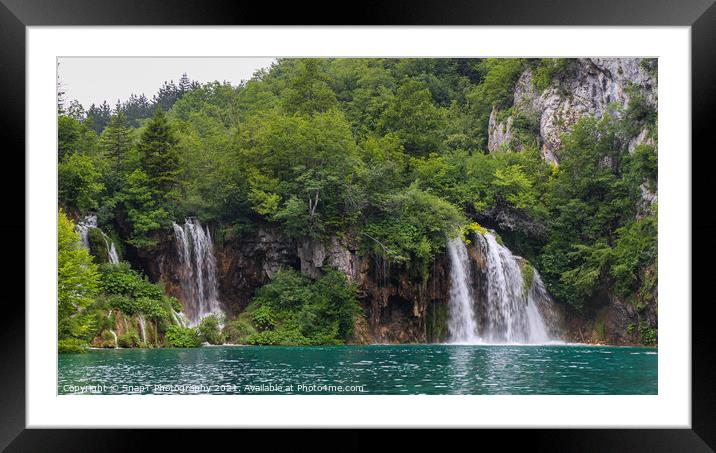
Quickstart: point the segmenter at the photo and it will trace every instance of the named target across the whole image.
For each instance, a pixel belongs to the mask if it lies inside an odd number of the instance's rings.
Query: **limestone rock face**
[[[509,146],[512,141],[512,117],[508,118],[505,123],[498,122],[497,118],[498,108],[493,107],[489,120],[488,137],[488,149],[491,153],[499,150],[506,146]]]
[[[630,90],[637,90],[642,95],[648,106],[657,107],[657,86],[656,81],[638,58],[581,58],[557,76],[543,92],[539,93],[534,85],[531,69],[526,69],[520,76],[515,87],[513,109],[514,113],[530,118],[539,118],[539,140],[543,158],[548,161],[558,163],[559,159],[558,151],[561,145],[561,136],[572,129],[578,120],[586,115],[600,117],[606,112],[612,112],[618,116],[617,106],[628,106],[630,99]],[[505,145],[520,149],[521,144],[512,143],[514,136],[512,114],[503,123],[497,120],[499,112],[493,108],[488,127],[488,148],[491,153]],[[629,145],[630,152],[640,143],[651,143],[647,131],[640,131],[639,135],[633,138]]]

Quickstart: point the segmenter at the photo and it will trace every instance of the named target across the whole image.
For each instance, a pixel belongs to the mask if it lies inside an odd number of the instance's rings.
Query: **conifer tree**
[[[158,107],[153,118],[148,123],[142,135],[138,147],[142,161],[142,166],[148,177],[153,188],[165,194],[175,186],[180,172],[179,159],[176,147],[176,140],[173,135],[170,125],[162,109]]]
[[[116,175],[122,173],[127,154],[132,145],[131,132],[129,128],[126,116],[122,110],[118,110],[116,114],[112,116],[109,124],[102,135],[102,142],[105,152],[111,163]]]

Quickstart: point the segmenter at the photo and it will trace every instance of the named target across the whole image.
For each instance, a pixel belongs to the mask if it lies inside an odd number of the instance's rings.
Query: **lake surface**
[[[657,348],[574,345],[441,345],[386,345],[319,347],[228,346],[187,349],[141,349],[93,350],[84,354],[59,354],[58,394],[459,394],[657,394]]]

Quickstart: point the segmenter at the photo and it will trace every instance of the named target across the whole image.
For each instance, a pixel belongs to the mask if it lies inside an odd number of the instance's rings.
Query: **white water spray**
[[[145,319],[144,319],[143,315],[139,315],[138,318],[140,328],[141,338],[142,343],[146,343],[146,342]]]
[[[519,343],[536,344],[558,341],[558,337],[550,326],[553,318],[552,301],[537,271],[530,267],[525,268],[525,272],[533,272],[532,278],[524,279],[523,268],[520,264],[522,259],[513,255],[510,250],[497,242],[493,233],[477,236],[478,240],[476,245],[484,259],[485,288],[481,297],[472,290],[472,283],[476,277],[471,275],[470,260],[464,243],[459,239],[449,241],[448,248],[451,266],[451,287],[449,303],[449,319],[448,326],[451,342],[460,343]],[[525,289],[525,280],[529,281],[530,287]]]
[[[448,327],[451,340],[457,343],[474,343],[479,342],[477,322],[473,304],[474,300],[468,251],[463,241],[458,238],[448,241],[448,251],[451,263],[451,270],[450,275],[451,279],[450,300]]]
[[[177,251],[182,269],[181,281],[184,306],[190,326],[196,326],[202,318],[210,314],[224,314],[218,296],[218,283],[216,267],[216,261],[213,251],[213,246],[209,229],[202,227],[197,219],[188,218],[183,227],[174,222],[173,226],[175,234]]]

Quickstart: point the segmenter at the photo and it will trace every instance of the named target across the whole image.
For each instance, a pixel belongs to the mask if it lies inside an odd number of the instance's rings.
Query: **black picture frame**
[[[33,239],[25,234],[25,201],[16,194],[24,183],[25,129],[25,32],[27,26],[96,25],[281,25],[289,24],[414,25],[687,26],[691,26],[692,100],[692,148],[699,151],[677,150],[692,158],[692,243],[699,246],[692,249],[692,429],[666,430],[653,429],[545,430],[523,430],[507,434],[496,429],[479,433],[479,443],[485,446],[508,439],[511,446],[520,441],[530,448],[555,451],[713,451],[716,447],[716,370],[714,356],[713,301],[705,290],[712,278],[709,266],[697,266],[699,262],[705,263],[716,246],[716,210],[712,209],[710,177],[714,167],[705,162],[713,147],[708,140],[715,121],[716,89],[716,12],[715,0],[661,1],[645,0],[560,0],[546,1],[524,0],[460,0],[366,1],[354,4],[320,3],[233,2],[221,0],[177,0],[170,2],[139,0],[0,0],[0,82],[4,96],[0,111],[5,175],[2,179],[4,189],[3,206],[7,216],[1,227],[8,245],[17,249],[4,277],[7,286],[12,286],[25,276],[24,255],[20,241],[9,239],[24,236],[26,242]],[[25,429],[25,310],[19,299],[25,295],[23,289],[13,298],[7,297],[2,309],[0,337],[4,357],[0,369],[0,447],[12,451],[104,451],[136,449],[146,440],[136,438],[138,430],[49,430]],[[143,430],[142,437],[155,437],[168,446],[175,441],[185,448],[202,448],[204,435]],[[270,436],[261,436],[271,440],[271,449],[294,448],[312,437],[297,434]],[[342,446],[373,448],[363,433],[339,433]],[[399,435],[402,449],[419,446],[423,435]],[[214,441],[221,437],[237,440],[237,435],[224,431],[211,437]],[[309,445],[313,448],[320,443],[314,439]]]

